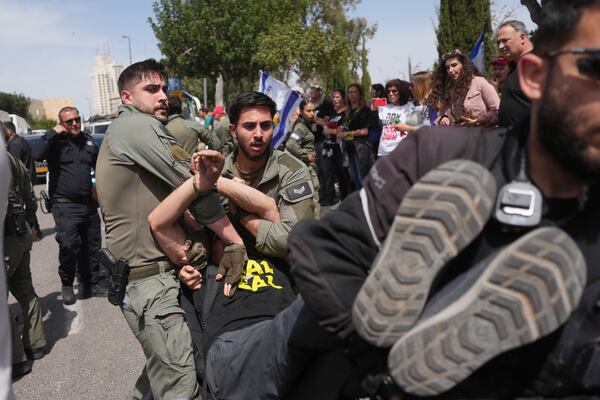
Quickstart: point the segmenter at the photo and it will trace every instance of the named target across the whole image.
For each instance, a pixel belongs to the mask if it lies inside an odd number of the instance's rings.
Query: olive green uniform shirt
[[[178,140],[185,151],[190,155],[196,151],[198,147],[198,139],[210,149],[220,151],[221,145],[220,140],[205,127],[194,121],[187,120],[183,118],[178,114],[168,116],[168,122],[166,126],[167,130]]]
[[[223,116],[220,121],[215,121],[213,127],[214,133],[219,139],[221,143],[221,151],[224,155],[228,155],[232,153],[235,147],[233,138],[229,130],[230,119],[226,116]]]
[[[289,233],[294,225],[301,219],[314,218],[314,209],[313,198],[314,190],[308,168],[298,160],[290,155],[277,150],[272,150],[259,183],[254,187],[275,200],[280,214],[280,222],[276,223],[264,220],[260,222],[256,239],[240,225],[234,216],[232,220],[245,243],[249,258],[259,258],[263,256],[276,257],[284,259],[287,257],[287,241]],[[230,154],[226,159],[223,171],[224,176],[239,176],[234,165],[234,154]]]
[[[319,189],[319,181],[316,169],[315,161],[310,161],[309,158],[311,155],[316,156],[315,138],[314,135],[306,125],[301,118],[299,118],[289,134],[286,143],[286,150],[293,155],[302,161],[308,166],[315,193],[314,200],[315,218],[320,218]]]
[[[306,125],[305,126],[300,117],[293,127],[288,137],[286,144],[286,150],[302,161],[308,166],[313,166],[314,162],[309,162],[309,156],[316,155],[315,144],[315,137]]]
[[[115,257],[127,259],[131,267],[150,265],[155,262],[165,260],[165,256],[153,236],[147,218],[151,211],[175,188],[192,176],[188,155],[173,136],[171,136],[163,124],[151,115],[140,112],[130,105],[120,105],[119,110],[119,117],[113,121],[108,129],[100,150],[96,166],[97,192],[105,226],[107,247]],[[210,194],[194,201],[189,208],[199,224],[209,224],[223,217],[225,213],[216,194]]]

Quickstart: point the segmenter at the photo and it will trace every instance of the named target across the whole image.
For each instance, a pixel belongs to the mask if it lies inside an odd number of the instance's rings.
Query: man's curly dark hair
[[[474,76],[481,75],[468,57],[458,49],[451,52],[444,54],[440,59],[437,67],[433,75],[433,89],[428,99],[428,103],[437,110],[450,109],[455,123],[459,122],[462,118],[465,112],[463,104]],[[449,76],[446,70],[446,61],[455,57],[463,66],[462,72],[458,79],[455,81]]]

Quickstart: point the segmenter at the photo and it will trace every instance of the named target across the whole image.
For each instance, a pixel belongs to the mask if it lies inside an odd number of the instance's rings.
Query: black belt
[[[54,204],[79,203],[77,204],[88,204],[92,202],[92,198],[90,197],[82,198],[72,199],[61,197],[55,197],[50,200]]]

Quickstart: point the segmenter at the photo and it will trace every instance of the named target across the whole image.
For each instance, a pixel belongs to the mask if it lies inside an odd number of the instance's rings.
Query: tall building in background
[[[93,110],[95,115],[106,115],[116,112],[118,104],[120,104],[117,84],[118,78],[123,69],[123,65],[114,60],[108,54],[96,54],[96,63],[93,72],[90,76],[91,80],[92,88]]]

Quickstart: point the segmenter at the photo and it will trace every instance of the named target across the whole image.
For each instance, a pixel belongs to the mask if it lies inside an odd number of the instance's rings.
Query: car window
[[[92,135],[92,137],[94,141],[98,148],[100,148],[103,140],[104,138],[104,134],[98,134],[96,133]]]
[[[95,125],[93,128],[93,133],[98,134],[104,134],[106,131],[109,125],[110,124],[105,124],[107,125]]]
[[[30,136],[25,136],[25,140],[28,142],[31,147],[32,151],[32,153],[36,153],[38,149],[39,149],[41,145],[42,147],[41,136],[34,136],[28,135]]]

